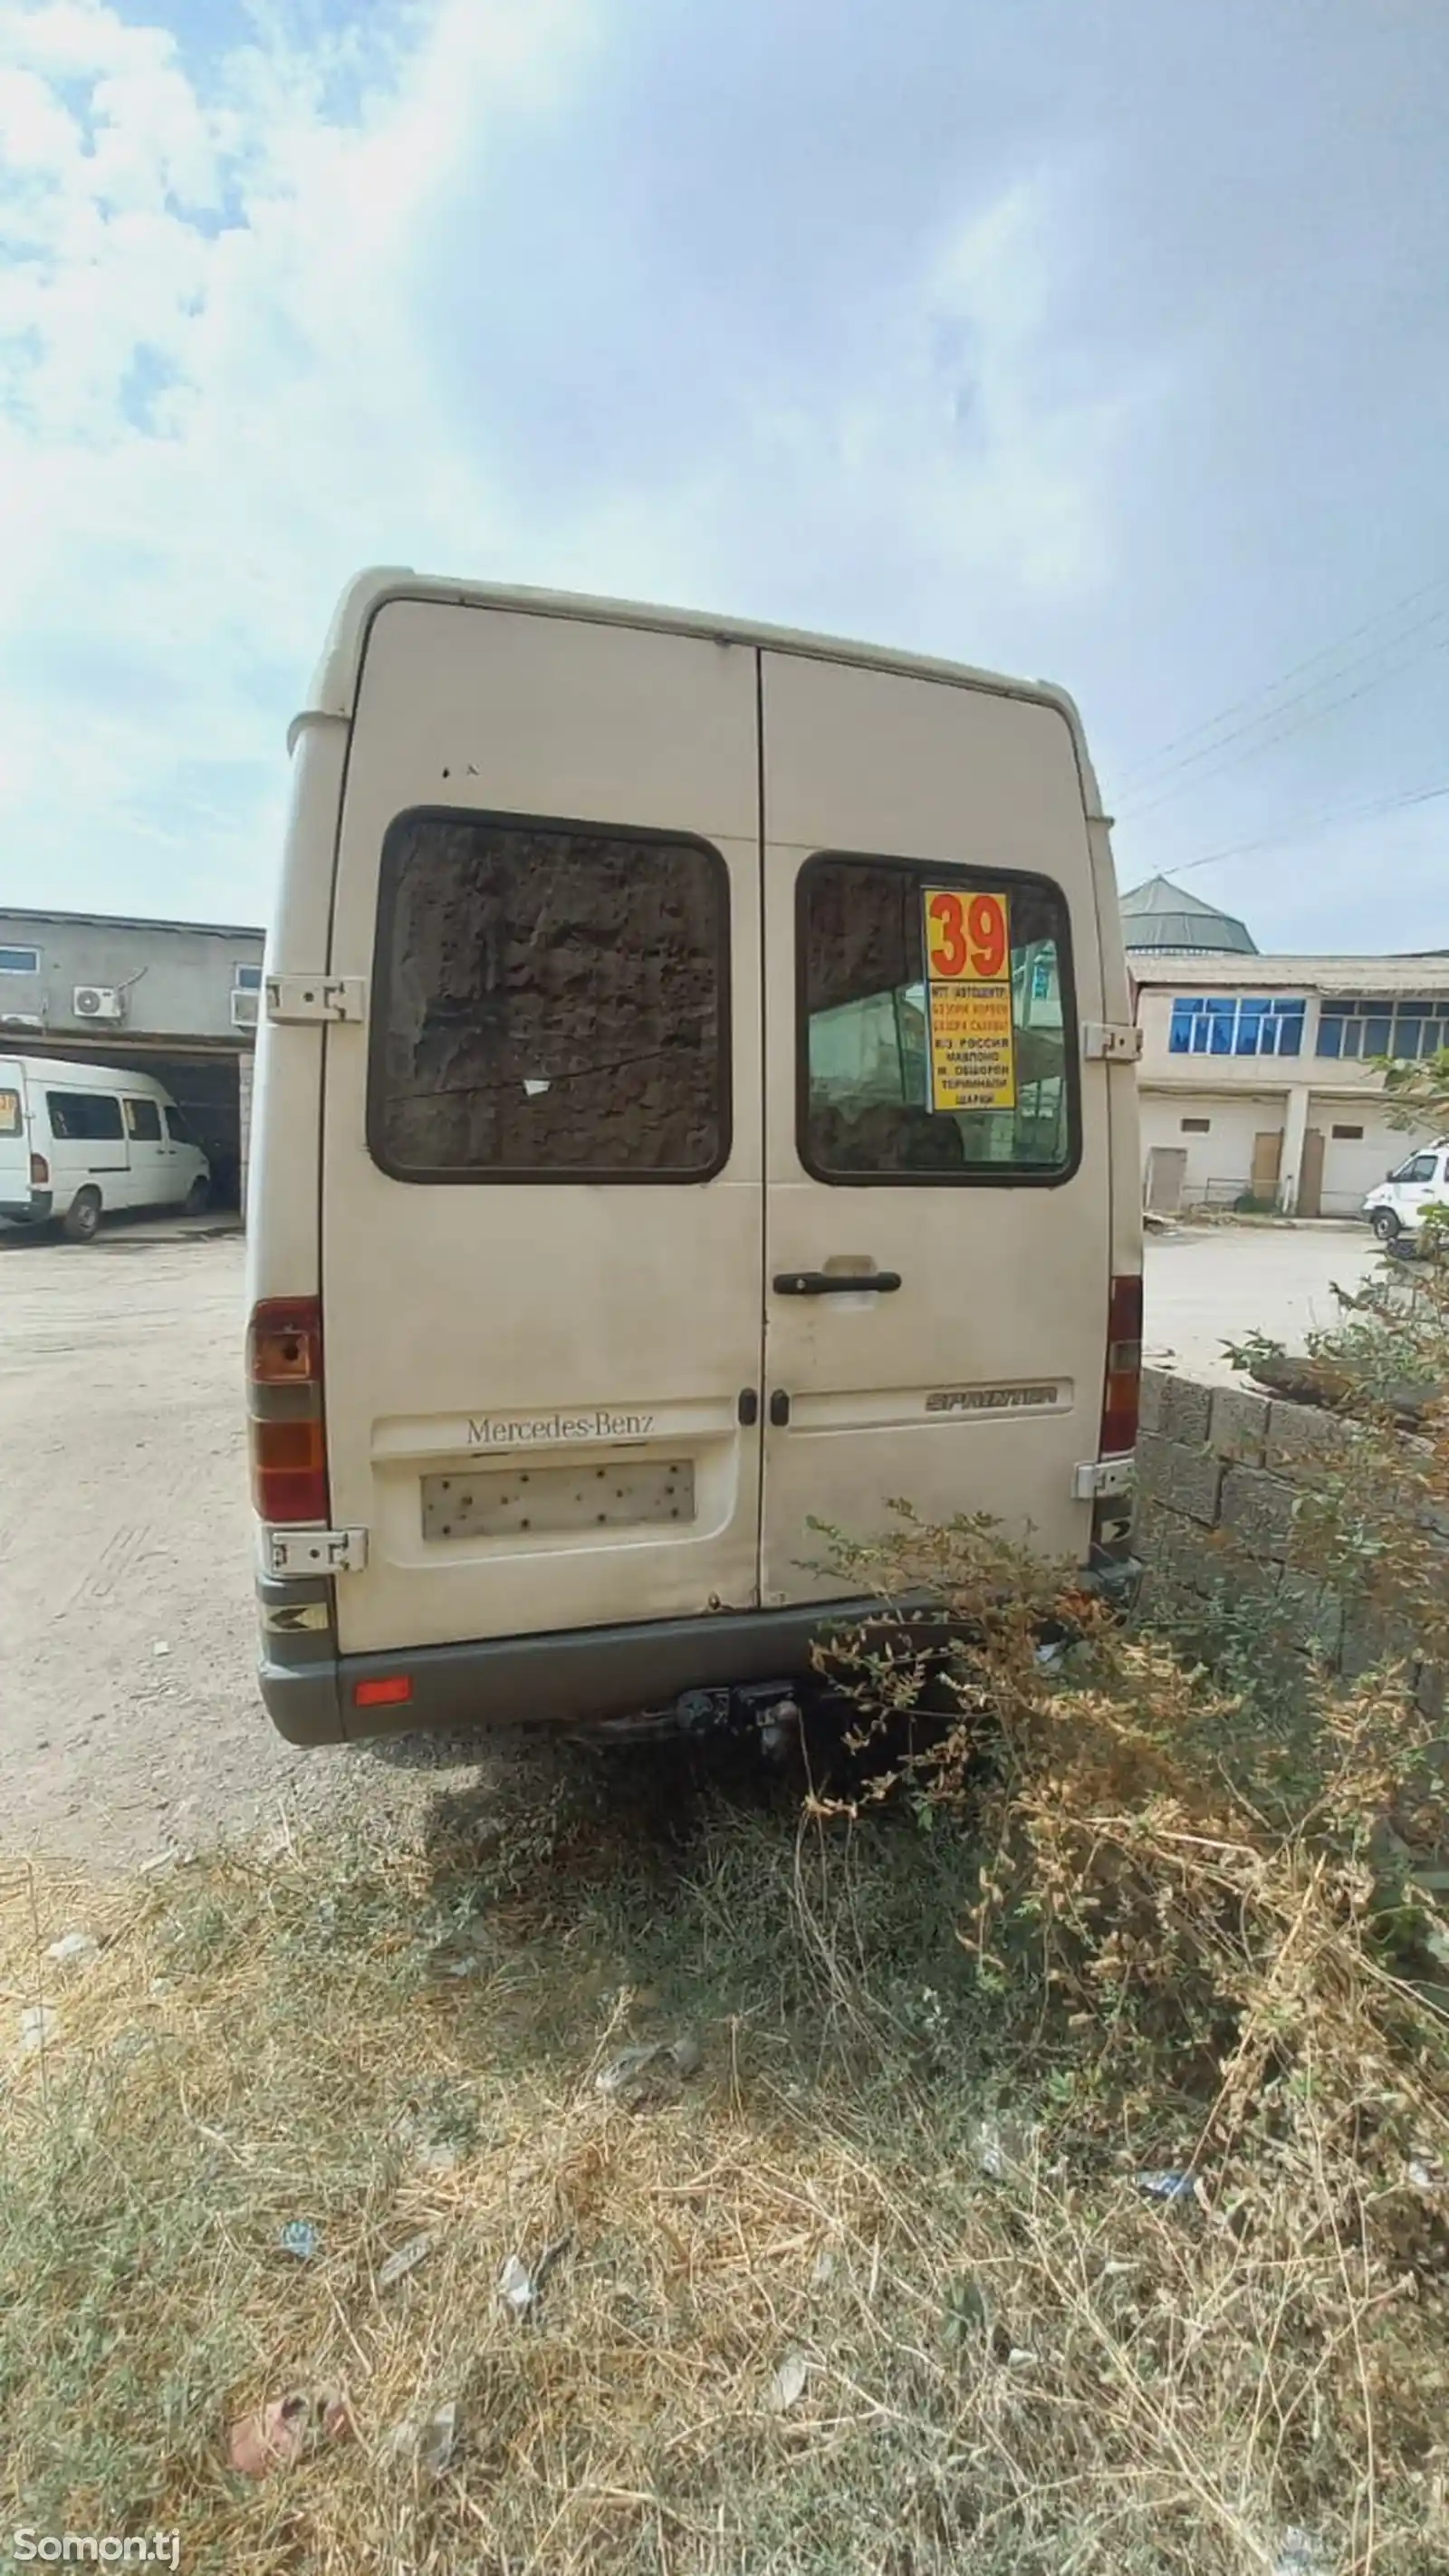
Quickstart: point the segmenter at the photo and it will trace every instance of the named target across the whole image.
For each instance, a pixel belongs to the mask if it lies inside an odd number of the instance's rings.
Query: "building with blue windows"
[[[1250,1202],[1304,1215],[1349,1216],[1417,1140],[1387,1123],[1378,1065],[1385,1056],[1422,1058],[1449,1044],[1449,951],[1413,956],[1262,956],[1244,923],[1160,877],[1123,895],[1121,908],[1136,1014],[1143,1031],[1140,1085],[1145,1203],[1162,1209]]]

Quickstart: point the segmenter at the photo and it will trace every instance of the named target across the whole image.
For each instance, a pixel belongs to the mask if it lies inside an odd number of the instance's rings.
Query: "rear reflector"
[[[317,1299],[264,1300],[253,1310],[246,1339],[253,1496],[258,1517],[269,1524],[327,1523],[330,1507],[323,1407],[321,1307]]]
[[[358,1680],[353,1689],[353,1704],[359,1708],[407,1704],[412,1699],[412,1680],[406,1674]]]
[[[1127,1455],[1135,1448],[1138,1431],[1142,1353],[1143,1292],[1141,1275],[1122,1276],[1112,1280],[1109,1306],[1108,1337],[1099,1455],[1105,1457]]]
[[[33,1187],[45,1187],[49,1185],[51,1176],[47,1160],[39,1154],[33,1154],[30,1158],[30,1180]]]

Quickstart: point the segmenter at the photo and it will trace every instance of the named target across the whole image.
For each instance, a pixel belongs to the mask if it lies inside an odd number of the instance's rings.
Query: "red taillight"
[[[1141,1275],[1118,1277],[1112,1281],[1109,1305],[1108,1339],[1099,1453],[1103,1457],[1129,1454],[1135,1446],[1138,1432],[1142,1354],[1143,1291]]]
[[[45,1157],[39,1154],[32,1154],[30,1158],[30,1179],[33,1187],[49,1187],[51,1177],[49,1165]]]
[[[247,1336],[247,1365],[254,1506],[262,1521],[289,1524],[327,1521],[330,1511],[323,1409],[321,1308],[316,1298],[262,1301],[253,1311]]]
[[[357,1681],[353,1690],[353,1704],[360,1708],[401,1705],[410,1702],[412,1697],[412,1681],[408,1675],[393,1675]]]

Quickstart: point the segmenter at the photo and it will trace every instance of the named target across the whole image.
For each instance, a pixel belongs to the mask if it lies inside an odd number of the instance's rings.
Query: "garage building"
[[[260,929],[12,908],[0,910],[0,1050],[83,1063],[88,1059],[147,1073],[165,1083],[212,1162],[215,1204],[236,1209],[242,1205],[255,1038],[261,1000],[264,935]]]
[[[1140,1088],[1144,1203],[1161,1211],[1244,1202],[1306,1216],[1356,1216],[1366,1194],[1426,1136],[1391,1126],[1376,1057],[1423,1058],[1449,1044],[1449,951],[1399,956],[1262,956],[1242,922],[1160,877],[1122,897],[1122,913],[1137,1019],[1143,1031]]]

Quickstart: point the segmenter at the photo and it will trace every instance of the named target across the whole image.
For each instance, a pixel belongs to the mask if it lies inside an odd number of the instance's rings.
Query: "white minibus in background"
[[[1414,1242],[1427,1211],[1449,1209],[1449,1139],[1442,1138],[1415,1151],[1366,1196],[1363,1210],[1379,1240],[1389,1246],[1402,1239]]]
[[[161,1082],[141,1073],[95,1064],[0,1054],[0,1217],[13,1225],[43,1226],[56,1221],[70,1240],[91,1241],[106,1214],[179,1208],[197,1215],[209,1204],[210,1168],[206,1154],[191,1140],[182,1114]]]
[[[293,1742],[481,1722],[607,1721],[737,1691],[761,1701],[809,1671],[812,1635],[842,1608],[813,1521],[871,1535],[903,1496],[928,1518],[983,1511],[1109,1583],[1126,1567],[1140,1354],[1141,1262],[1133,1030],[1107,828],[1076,709],[1060,691],[903,654],[687,613],[381,572],[362,575],[344,595],[293,742],[292,810],[266,964],[250,1187],[249,1382],[265,1705]]]

